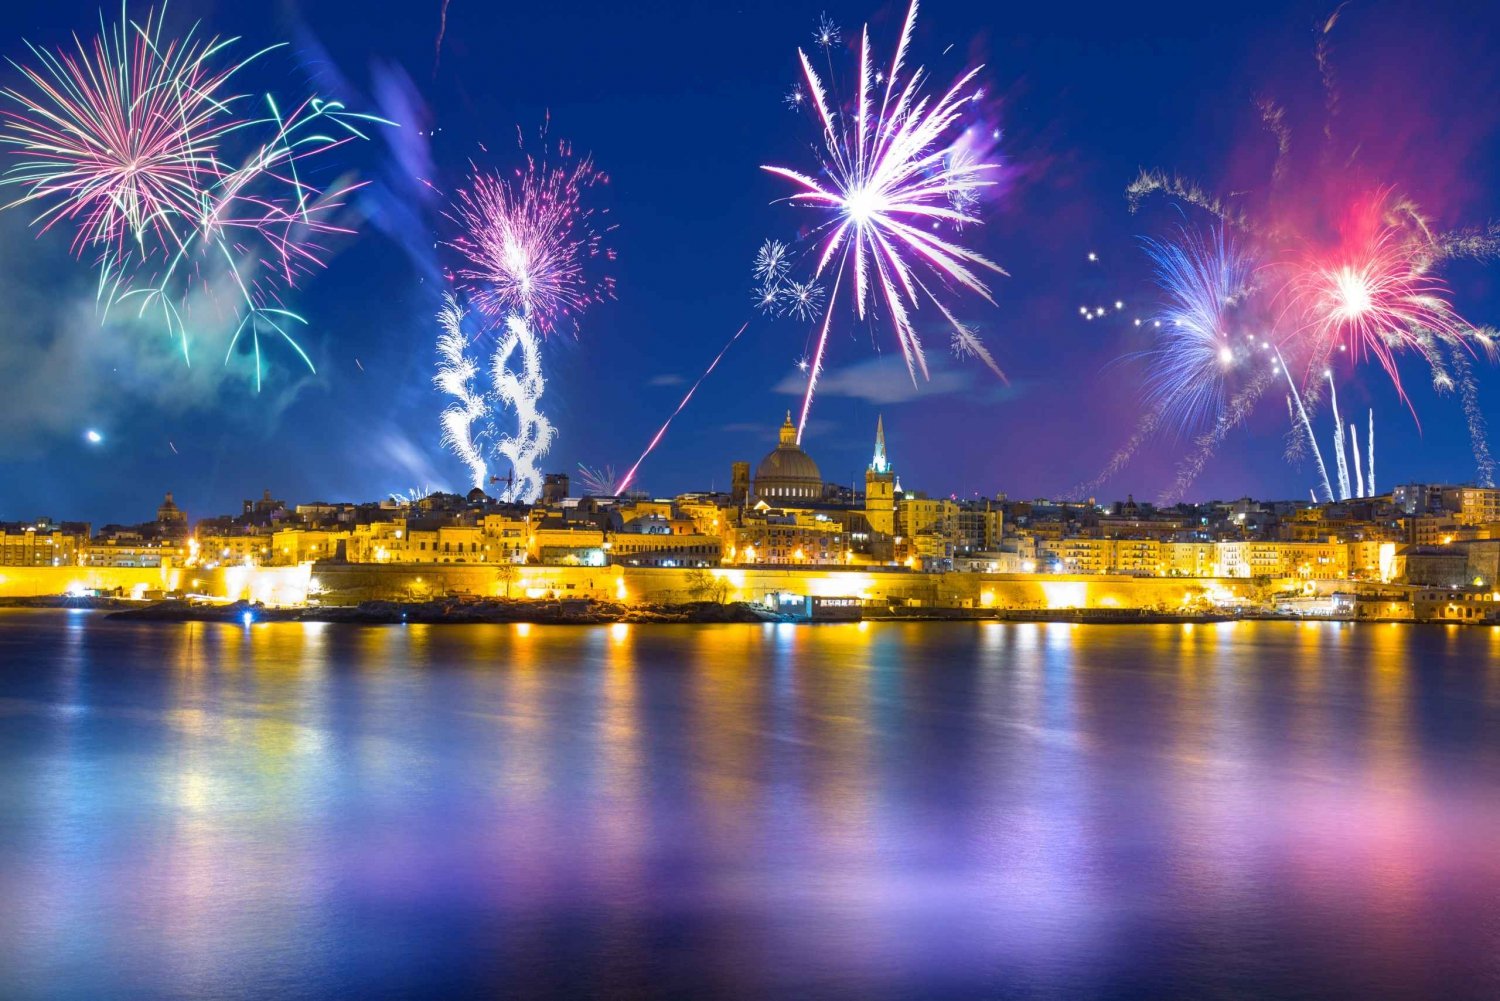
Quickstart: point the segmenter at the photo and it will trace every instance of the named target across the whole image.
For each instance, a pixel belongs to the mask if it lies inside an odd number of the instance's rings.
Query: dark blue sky
[[[1011,272],[995,282],[997,305],[960,300],[1013,382],[1004,388],[980,367],[948,358],[941,329],[932,328],[933,383],[911,389],[887,329],[867,326],[841,315],[806,445],[829,479],[852,481],[867,462],[876,413],[884,413],[892,458],[906,486],[941,493],[1058,494],[1093,476],[1130,432],[1139,411],[1140,368],[1121,359],[1145,346],[1128,322],[1156,300],[1138,238],[1167,232],[1179,216],[1163,203],[1131,216],[1122,193],[1140,167],[1164,166],[1224,188],[1259,183],[1271,143],[1256,127],[1255,98],[1278,97],[1315,133],[1322,113],[1311,31],[1329,3],[1000,5],[929,0],[920,17],[913,57],[943,78],[983,60],[1013,184],[966,238]],[[543,118],[608,171],[618,297],[586,314],[578,337],[548,341],[545,409],[560,433],[546,468],[573,471],[577,462],[627,467],[691,382],[750,312],[748,262],[763,237],[792,235],[799,217],[772,201],[787,189],[757,168],[761,162],[808,163],[809,124],[781,104],[796,75],[795,56],[825,7],[849,39],[869,19],[878,54],[888,54],[905,4],[499,4],[451,0],[439,70],[432,65],[441,0],[239,4],[183,1],[170,14],[255,45],[291,41],[246,74],[246,86],[292,96],[313,89],[374,111],[379,81],[408,76],[431,118],[436,184],[453,184],[471,156],[488,167],[510,164],[516,125],[532,130]],[[0,338],[0,517],[145,518],[167,488],[196,516],[230,508],[265,487],[289,499],[363,499],[410,487],[464,485],[464,468],[437,448],[440,397],[431,389],[438,284],[409,250],[450,234],[439,217],[391,228],[388,148],[382,141],[359,154],[371,219],[295,297],[319,373],[308,379],[281,353],[259,398],[205,356],[187,373],[141,331],[96,322],[90,272],[56,239],[33,240],[21,211],[0,214],[0,265],[14,312]],[[1500,14],[1481,5],[1353,2],[1333,36],[1346,123],[1378,178],[1413,195],[1446,226],[1500,218],[1493,50]],[[807,332],[803,324],[755,321],[644,468],[639,483],[658,494],[727,483],[732,459],[755,459],[771,446]],[[1342,374],[1345,411],[1375,408],[1382,480],[1471,480],[1475,470],[1458,399],[1435,396],[1416,361],[1406,366],[1420,430],[1377,369]],[[1315,474],[1282,459],[1287,417],[1278,399],[1268,401],[1211,462],[1189,496],[1305,496]],[[1459,310],[1474,323],[1500,322],[1500,264],[1449,271]],[[1101,491],[1154,498],[1187,448],[1162,440]],[[60,0],[32,12],[28,39],[53,46],[98,22],[94,4]],[[1500,419],[1500,373],[1480,363],[1481,401],[1492,424]],[[1125,300],[1121,319],[1083,323],[1079,304]],[[82,440],[90,426],[107,436],[100,446]]]

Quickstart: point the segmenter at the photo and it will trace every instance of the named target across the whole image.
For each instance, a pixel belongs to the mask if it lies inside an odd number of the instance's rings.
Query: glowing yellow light
[[[1049,609],[1082,607],[1086,602],[1087,590],[1086,584],[1079,582],[1045,581],[1040,585],[1043,592],[1044,599]]]
[[[628,637],[629,631],[629,624],[622,622],[616,622],[611,625],[610,630],[611,637],[616,643],[624,640]]]

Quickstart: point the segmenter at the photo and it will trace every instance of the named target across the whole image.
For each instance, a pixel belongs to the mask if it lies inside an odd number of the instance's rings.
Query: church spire
[[[886,473],[889,469],[883,427],[883,415],[877,417],[877,428],[874,453],[870,469],[877,473]]]

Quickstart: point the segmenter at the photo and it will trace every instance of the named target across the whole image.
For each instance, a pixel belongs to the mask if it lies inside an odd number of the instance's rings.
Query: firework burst
[[[779,290],[779,302],[784,313],[802,321],[812,321],[817,319],[821,314],[825,298],[825,293],[821,286],[813,282],[804,282],[790,281]]]
[[[600,269],[615,256],[604,244],[598,213],[585,203],[587,190],[608,180],[588,156],[576,157],[566,142],[552,148],[553,161],[527,156],[525,167],[508,176],[498,173],[475,172],[468,186],[460,190],[451,215],[463,232],[452,244],[467,262],[458,272],[477,307],[495,318],[517,313],[527,318],[546,336],[562,327],[576,333],[579,316],[591,305],[614,296],[614,279]]]
[[[928,77],[920,66],[902,79],[918,9],[912,2],[883,85],[876,84],[868,27],[860,35],[856,96],[851,111],[837,106],[804,50],[798,51],[805,82],[822,133],[823,151],[815,173],[768,165],[762,168],[793,183],[799,189],[787,200],[813,209],[825,217],[814,229],[821,242],[813,278],[833,272],[829,303],[817,340],[799,424],[799,441],[822,367],[835,301],[845,288],[860,319],[877,310],[887,313],[912,379],[929,374],[924,349],[911,315],[923,301],[931,302],[956,328],[961,328],[939,296],[954,284],[994,302],[981,272],[1005,273],[997,264],[942,234],[941,229],[980,221],[964,208],[969,195],[995,183],[996,164],[978,158],[951,155],[959,125],[977,91],[971,87],[981,67],[968,71],[937,97],[925,93]],[[834,43],[820,24],[817,41],[827,49]],[[1002,375],[986,351],[982,355],[997,375]]]
[[[1217,418],[1224,405],[1227,379],[1239,355],[1230,328],[1230,313],[1248,293],[1253,264],[1237,243],[1219,227],[1206,237],[1184,229],[1178,242],[1144,241],[1154,266],[1157,282],[1168,302],[1156,318],[1159,337],[1147,383],[1147,399],[1169,425],[1189,431]]]
[[[592,467],[579,463],[577,468],[579,477],[588,495],[606,497],[615,495],[617,478],[615,467],[611,465],[607,465],[600,467]]]
[[[1260,365],[1238,377],[1242,388],[1226,401],[1225,376],[1240,365],[1243,344],[1222,336],[1221,318],[1210,308],[1192,308],[1176,327],[1166,327],[1145,392],[1152,415],[1163,402],[1180,401],[1183,412],[1206,418],[1218,413],[1211,432],[1196,439],[1199,448],[1181,465],[1173,494],[1180,496],[1230,429],[1245,419],[1259,397],[1254,388],[1285,376],[1294,431],[1288,458],[1316,458],[1325,497],[1346,497],[1373,486],[1373,454],[1362,478],[1356,445],[1352,464],[1343,458],[1346,426],[1351,444],[1358,432],[1335,415],[1339,446],[1334,456],[1337,478],[1329,476],[1309,416],[1325,389],[1332,400],[1340,360],[1352,366],[1374,360],[1416,418],[1399,371],[1401,355],[1418,354],[1428,366],[1439,393],[1453,389],[1457,375],[1481,480],[1490,476],[1492,461],[1476,402],[1469,357],[1493,351],[1488,336],[1461,318],[1437,269],[1455,258],[1488,260],[1500,255],[1500,226],[1438,232],[1416,205],[1390,188],[1371,187],[1356,164],[1367,135],[1342,148],[1335,128],[1340,101],[1327,38],[1339,19],[1336,11],[1317,32],[1315,55],[1325,92],[1325,118],[1319,155],[1302,170],[1292,170],[1293,134],[1284,108],[1268,99],[1257,103],[1261,124],[1275,142],[1275,157],[1262,202],[1247,203],[1243,195],[1221,196],[1192,181],[1163,171],[1144,170],[1126,191],[1131,211],[1156,194],[1215,217],[1224,232],[1233,232],[1246,258],[1259,262],[1247,297],[1254,301],[1257,348],[1275,348],[1276,363],[1264,374]],[[1203,267],[1175,267],[1192,280],[1173,283],[1209,291],[1212,285],[1194,277]],[[1216,350],[1230,365],[1222,373],[1213,365]],[[1139,444],[1139,432],[1123,450],[1126,459]],[[1161,271],[1161,245],[1148,243]],[[1179,265],[1194,256],[1178,248]],[[1167,424],[1158,415],[1141,426]],[[1106,471],[1119,469],[1119,452]]]
[[[1431,341],[1462,341],[1470,328],[1454,313],[1445,284],[1429,273],[1430,241],[1425,231],[1401,224],[1405,216],[1392,211],[1392,200],[1384,194],[1354,204],[1342,229],[1340,242],[1332,251],[1306,254],[1289,268],[1290,276],[1283,289],[1293,329],[1291,336],[1307,342],[1308,365],[1320,368],[1330,364],[1336,352],[1347,352],[1355,362],[1372,356],[1379,362],[1403,401],[1409,402],[1401,382],[1396,355],[1401,350],[1414,350],[1433,364],[1438,362]]]
[[[351,113],[337,103],[308,99],[285,113],[271,95],[259,103],[231,91],[235,75],[277,45],[233,61],[228,54],[236,39],[202,38],[195,27],[179,38],[168,36],[154,8],[142,20],[104,25],[90,44],[76,39],[73,51],[29,46],[36,65],[20,67],[26,86],[3,91],[12,103],[0,141],[14,148],[19,161],[2,180],[24,191],[7,206],[35,206],[34,223],[41,232],[68,226],[75,256],[93,256],[100,272],[100,298],[106,311],[118,300],[137,298],[141,315],[155,311],[188,358],[195,297],[205,292],[219,320],[227,314],[237,322],[229,351],[245,336],[254,341],[257,388],[261,377],[260,336],[273,332],[286,340],[310,368],[311,362],[288,330],[304,320],[284,308],[283,295],[301,278],[322,266],[327,235],[348,232],[332,219],[358,184],[323,190],[311,183],[309,159],[364,135],[361,125],[381,120]],[[218,288],[230,288],[232,307],[219,302]]]

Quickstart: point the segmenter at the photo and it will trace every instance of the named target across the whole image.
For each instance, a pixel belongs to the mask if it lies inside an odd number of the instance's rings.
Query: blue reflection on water
[[[738,996],[1383,995],[1495,996],[1500,889],[1500,631],[1237,623],[1232,626],[888,625],[560,628],[141,625],[75,615],[1,612],[0,633],[0,997],[394,997],[533,994]]]

